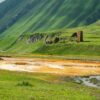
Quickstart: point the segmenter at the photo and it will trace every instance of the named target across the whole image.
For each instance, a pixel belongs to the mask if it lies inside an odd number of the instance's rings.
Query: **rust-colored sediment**
[[[76,76],[91,75],[100,75],[100,62],[93,61],[89,61],[75,60],[52,60],[48,59],[36,58],[2,58],[5,60],[1,61],[0,60],[0,64],[15,64],[19,69],[22,68],[29,72],[28,67],[30,66],[32,67],[31,72],[46,73],[50,73],[62,75],[72,76]]]

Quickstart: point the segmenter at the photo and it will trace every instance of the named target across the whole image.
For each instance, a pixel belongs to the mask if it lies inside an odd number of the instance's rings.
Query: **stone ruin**
[[[27,40],[26,40],[28,44],[30,43],[34,43],[42,39],[44,40],[45,44],[52,44],[60,42],[61,43],[65,43],[67,40],[67,42],[70,41],[83,42],[84,41],[83,38],[83,31],[79,31],[74,33],[69,37],[63,37],[61,36],[62,32],[57,32],[45,35],[47,34],[45,33],[35,33],[31,35],[26,37],[27,38]],[[17,39],[19,40],[23,40],[25,37],[24,35],[19,35],[21,36]]]
[[[59,36],[55,34],[49,34],[51,35],[47,35],[45,38],[45,43],[48,44],[58,43],[60,40]]]
[[[44,35],[40,33],[34,33],[34,34],[27,36],[29,35],[20,35],[17,41],[20,41],[24,39],[25,40],[27,44],[32,43],[34,43],[44,38]]]
[[[50,34],[45,37],[45,42],[46,44],[50,44],[57,43],[63,41],[67,41],[65,40],[70,41],[83,42],[84,41],[83,38],[83,31],[80,31],[73,33],[71,37],[62,37],[64,38],[60,37],[61,36],[56,33],[57,34]]]
[[[43,39],[44,36],[42,34],[36,33],[37,34],[30,35],[28,41],[29,43],[33,43],[38,41],[42,39]]]
[[[78,31],[80,32],[76,32],[72,34],[71,39],[73,38],[78,42],[83,42],[84,41],[83,38],[83,31]]]

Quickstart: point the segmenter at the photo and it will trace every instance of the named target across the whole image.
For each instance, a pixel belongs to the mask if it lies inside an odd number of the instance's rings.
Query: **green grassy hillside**
[[[8,29],[8,30],[13,29],[15,34],[17,28],[18,31],[19,29],[21,34],[22,33],[29,31],[33,32],[39,30],[37,31],[53,30],[61,28],[72,27],[78,26],[91,24],[99,19],[100,19],[100,13],[99,15],[100,9],[100,1],[98,0],[80,0],[59,0],[7,0],[1,4],[0,5],[0,32],[2,32]]]
[[[42,33],[41,33],[44,37],[41,39],[35,42],[29,42],[29,40],[32,34],[40,34],[38,33],[30,33],[30,32],[23,35],[23,38],[22,36],[14,35],[9,35],[9,34],[3,37],[3,36],[1,37],[0,44],[0,48],[1,52],[0,54],[10,54],[8,53],[15,54],[22,54],[27,55],[32,54],[36,54],[53,55],[60,55],[67,56],[71,55],[76,56],[87,56],[91,58],[93,56],[99,57],[100,55],[100,29],[99,22],[96,23],[89,26],[80,27],[76,28],[66,29],[55,31],[51,32],[53,31]],[[46,44],[45,42],[45,38],[48,33],[48,35],[52,34],[51,35],[56,33],[57,36],[58,32],[63,32],[58,36],[61,38],[69,38],[64,41],[61,41],[57,43],[50,44]],[[81,30],[84,32],[84,42],[82,42],[78,43],[74,41],[70,41],[68,40],[72,34],[73,33],[78,31]]]
[[[90,24],[97,21],[99,18],[100,20],[100,13],[99,15],[100,9],[100,1],[98,0],[70,0],[6,0],[6,1],[0,4],[0,52],[3,53],[17,53],[24,54],[28,53],[43,54],[47,54],[54,55],[52,54],[59,55],[87,55],[100,56],[100,33],[99,35],[100,30],[100,26],[99,22],[92,25],[89,25]],[[45,42],[45,38],[47,34],[61,33],[60,36],[61,38],[66,37],[68,37],[72,35],[72,33],[79,31],[80,30],[84,31],[84,42],[80,43],[66,41],[62,43],[58,42],[60,43],[50,45],[46,45]],[[41,39],[33,43],[34,42],[29,42],[29,40],[32,34],[38,34],[36,33],[42,34],[44,38]],[[80,26],[77,28],[69,28],[69,29],[66,27],[77,27],[75,26]],[[90,26],[86,26],[82,27],[82,25],[87,25]]]

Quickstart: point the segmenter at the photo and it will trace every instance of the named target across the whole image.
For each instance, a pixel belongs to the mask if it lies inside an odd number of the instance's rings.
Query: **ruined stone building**
[[[80,32],[76,32],[72,34],[71,38],[73,38],[78,42],[83,42],[84,41],[83,38],[83,31],[78,31]]]

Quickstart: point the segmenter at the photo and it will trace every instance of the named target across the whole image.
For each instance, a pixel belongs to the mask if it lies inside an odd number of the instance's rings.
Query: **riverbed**
[[[16,58],[2,57],[0,60],[0,69],[3,70],[15,71],[26,72],[35,73],[33,72],[38,73],[45,73],[56,74],[64,76],[74,77],[75,82],[77,83],[84,84],[88,86],[94,87],[98,87],[99,89],[100,85],[100,62],[96,61],[89,61],[73,60],[59,60],[55,59],[51,60],[50,59],[34,58]]]

